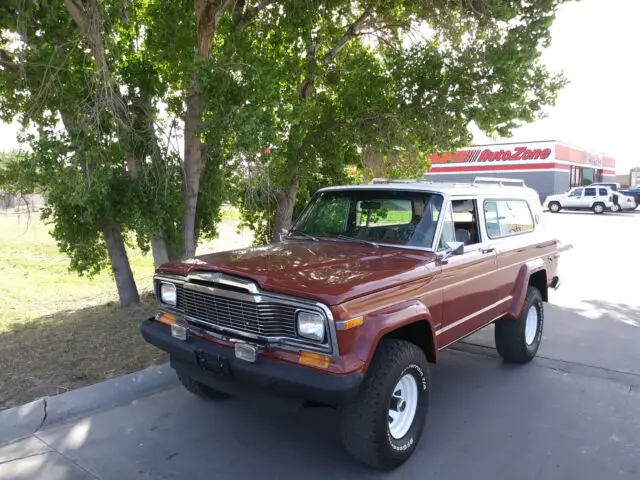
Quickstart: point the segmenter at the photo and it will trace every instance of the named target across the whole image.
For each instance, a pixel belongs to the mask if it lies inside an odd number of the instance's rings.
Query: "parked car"
[[[562,210],[591,210],[597,214],[602,214],[607,210],[611,210],[614,204],[613,199],[613,192],[609,187],[601,186],[588,186],[584,187],[575,187],[563,194],[551,195],[546,198],[543,205],[548,208],[550,212],[556,213]]]
[[[544,303],[559,285],[558,262],[561,250],[558,241],[544,227],[539,195],[522,182],[515,186],[505,185],[512,180],[480,179],[472,184],[392,183],[323,188],[316,193],[291,230],[271,245],[204,255],[159,266],[154,280],[159,312],[140,326],[144,340],[169,353],[171,365],[186,389],[204,398],[220,400],[231,395],[279,395],[305,402],[336,407],[340,414],[342,444],[354,458],[370,466],[389,470],[410,458],[421,437],[430,399],[429,363],[437,363],[441,350],[493,322],[497,352],[507,362],[525,364],[534,358],[541,342],[544,323]]]
[[[620,193],[629,196],[633,198],[635,203],[635,208],[637,208],[640,204],[640,187],[632,187],[630,188],[625,190],[621,190]]]
[[[621,194],[632,198],[635,205],[634,208],[640,207],[640,187],[633,187],[626,189],[621,189],[619,183],[602,183],[595,183],[592,185],[600,186],[598,185],[606,186],[612,189],[616,193],[613,195]],[[626,210],[625,206],[621,206],[623,210]],[[615,196],[614,197],[614,203],[617,203]],[[628,203],[628,200],[625,199],[624,203]],[[619,211],[614,207],[613,211]]]

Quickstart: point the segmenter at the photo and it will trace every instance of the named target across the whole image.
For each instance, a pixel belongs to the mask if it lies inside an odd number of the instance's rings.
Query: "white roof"
[[[490,178],[476,178],[475,183],[458,183],[425,181],[376,183],[327,187],[321,189],[318,191],[371,190],[389,190],[412,191],[439,193],[450,196],[501,196],[508,195],[517,197],[533,195],[538,196],[537,192],[533,189],[526,186],[522,180]],[[507,183],[522,182],[522,184],[517,186],[503,184]]]

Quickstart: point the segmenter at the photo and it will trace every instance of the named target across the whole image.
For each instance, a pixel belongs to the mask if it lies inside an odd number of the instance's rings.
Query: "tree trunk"
[[[120,306],[125,307],[134,304],[138,304],[140,301],[139,295],[129,262],[125,246],[124,240],[119,227],[116,223],[110,220],[104,220],[102,230],[107,247],[120,300]]]
[[[200,138],[202,126],[202,118],[204,107],[204,103],[196,77],[195,72],[192,77],[186,104],[186,110],[184,128],[184,151],[183,184],[182,192],[184,205],[183,236],[183,243],[182,258],[194,257],[197,244],[195,228],[196,220],[196,211],[200,181],[203,169],[203,146]]]
[[[283,232],[291,228],[296,197],[299,186],[299,181],[297,176],[292,177],[292,183],[287,187],[278,195],[276,207],[275,229],[272,233],[272,241],[276,242],[280,240],[280,236]]]

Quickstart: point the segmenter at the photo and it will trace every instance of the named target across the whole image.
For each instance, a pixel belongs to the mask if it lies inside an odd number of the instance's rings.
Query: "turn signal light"
[[[329,368],[330,360],[329,356],[325,355],[307,352],[301,352],[299,358],[299,363],[305,365],[325,369]]]
[[[174,316],[167,313],[161,313],[157,315],[156,316],[156,321],[165,324],[169,326],[173,325],[177,320],[178,319]]]
[[[364,323],[364,320],[362,316],[343,322],[343,330],[348,330],[352,328],[358,327]]]

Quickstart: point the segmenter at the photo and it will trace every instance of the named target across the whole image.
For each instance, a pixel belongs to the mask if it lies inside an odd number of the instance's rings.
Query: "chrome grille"
[[[266,337],[284,337],[297,338],[295,314],[297,307],[275,303],[263,302],[259,303],[227,297],[192,289],[179,285],[177,289],[178,301],[177,307],[188,316],[213,326],[219,326]]]

